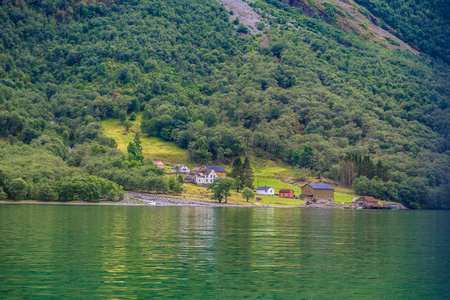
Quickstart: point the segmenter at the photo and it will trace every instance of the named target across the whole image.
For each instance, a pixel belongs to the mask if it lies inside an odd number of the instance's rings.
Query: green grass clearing
[[[294,190],[294,194],[296,195],[300,195],[301,193],[301,188],[297,186],[291,185],[283,182],[279,179],[275,178],[255,178],[254,183],[254,187],[261,187],[266,186],[271,187],[275,189],[275,193],[278,193],[280,189],[290,189]]]
[[[351,203],[353,198],[356,197],[357,197],[357,195],[341,193],[342,192],[335,192],[334,195],[334,202],[340,205],[343,205],[343,203]]]
[[[149,137],[141,133],[141,139],[144,157],[150,159],[161,159],[166,164],[187,163],[189,161],[187,150],[179,148],[174,142],[167,142],[155,137]],[[117,148],[124,153],[126,153],[129,142],[133,141],[135,136],[135,132],[140,131],[140,127],[142,114],[138,114],[136,120],[130,122],[133,124],[129,131],[129,133],[125,135],[126,130],[122,123],[116,119],[110,119],[102,121],[102,130],[105,136],[112,138],[117,142],[118,146]]]
[[[228,204],[254,205],[273,205],[290,206],[295,207],[301,205],[305,203],[305,201],[294,199],[281,198],[277,196],[259,196],[263,199],[261,201],[257,201],[254,199],[249,199],[248,203],[247,200],[239,193],[233,190],[230,197],[228,197]],[[212,192],[205,187],[197,186],[193,184],[184,184],[183,187],[184,191],[179,195],[172,195],[175,197],[179,197],[184,198],[204,201],[211,202],[217,202],[217,200],[211,200]]]

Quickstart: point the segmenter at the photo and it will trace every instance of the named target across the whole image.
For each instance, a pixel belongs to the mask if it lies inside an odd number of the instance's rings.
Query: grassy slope
[[[141,140],[143,149],[143,154],[145,158],[154,159],[160,159],[167,164],[185,163],[190,166],[187,151],[178,147],[173,143],[166,142],[158,138],[141,136]],[[116,119],[109,119],[102,122],[103,133],[107,136],[113,138],[117,142],[119,150],[125,153],[127,150],[127,146],[129,142],[134,140],[135,132],[140,130],[141,114],[138,114],[137,120],[132,122],[133,125],[127,135],[123,135],[126,131],[122,123]]]
[[[255,176],[254,187],[266,185],[275,188],[276,192],[283,188],[289,188],[293,189],[296,195],[301,194],[301,187],[305,182],[290,183],[295,173],[295,169],[282,163],[253,156],[251,152],[250,155]],[[184,163],[190,167],[196,166],[189,161],[187,150],[177,147],[174,143],[164,141],[158,138],[141,136],[144,157],[151,159],[161,159],[165,163],[171,165],[178,163]],[[109,137],[114,138],[118,145],[118,149],[125,153],[129,142],[134,140],[135,132],[140,131],[141,114],[138,114],[137,120],[132,122],[133,125],[128,134],[124,135],[126,131],[122,123],[116,119],[110,119],[102,121],[102,129],[104,134]],[[247,202],[241,195],[237,197],[234,191],[228,203],[264,205],[269,204],[295,206],[304,204],[306,202],[296,199],[289,199],[267,196],[262,196],[262,201],[251,201]],[[198,200],[207,201],[212,194],[206,188],[187,184],[185,184],[183,193],[181,197]],[[336,188],[335,197],[335,202],[341,204],[344,202],[351,202],[352,198],[355,197],[349,189]],[[313,182],[318,181],[314,178],[309,176],[308,181]],[[166,165],[166,170],[170,172],[170,167]],[[230,171],[229,166],[226,166],[227,171]]]

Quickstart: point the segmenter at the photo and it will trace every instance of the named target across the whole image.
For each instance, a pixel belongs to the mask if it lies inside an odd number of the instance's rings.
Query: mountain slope
[[[382,44],[392,49],[398,47],[416,52],[416,50],[440,59],[448,63],[450,62],[450,53],[448,47],[450,36],[450,10],[447,2],[440,0],[429,1],[403,0],[386,1],[380,0],[347,0],[343,1],[337,0],[265,0],[270,3],[279,6],[276,2],[293,6],[311,17],[322,18],[328,23],[336,26],[344,31],[358,34],[365,40]]]
[[[289,1],[285,0],[278,0],[282,3],[288,4],[296,8],[307,15],[318,19],[322,18],[328,23],[337,27],[346,32],[353,33],[361,36],[364,40],[383,45],[391,49],[401,48],[402,49],[407,49],[415,53],[418,53],[408,45],[388,31],[380,27],[381,21],[373,15],[365,8],[350,0],[345,1],[333,0],[321,0],[311,1],[293,0]],[[270,0],[269,3],[273,3],[277,0]]]
[[[348,153],[369,156],[375,164],[378,160],[390,168],[391,181],[371,180],[375,190],[383,191],[381,197],[399,200],[410,206],[448,207],[449,93],[448,66],[425,55],[417,55],[408,50],[392,50],[344,32],[319,19],[311,18],[286,5],[279,7],[264,1],[255,1],[250,5],[262,17],[261,32],[252,34],[232,23],[233,15],[220,3],[206,0],[184,1],[180,0],[158,1],[147,0],[115,2],[72,2],[56,1],[43,3],[3,2],[1,7],[0,88],[0,135],[7,135],[12,143],[18,140],[29,143],[43,134],[59,136],[67,130],[69,143],[73,146],[98,142],[106,147],[113,144],[99,132],[98,120],[119,116],[120,112],[143,112],[143,133],[171,141],[188,150],[192,161],[229,161],[235,156],[251,151],[260,156],[272,157],[313,169],[318,174],[342,182],[344,158]]]
[[[441,59],[447,63],[450,63],[450,51],[448,47],[450,40],[450,7],[448,1],[443,0],[423,1],[412,0],[402,1],[395,0],[393,1],[366,0],[354,0],[359,4],[364,6],[377,17],[383,20],[381,25],[416,49],[437,58]]]

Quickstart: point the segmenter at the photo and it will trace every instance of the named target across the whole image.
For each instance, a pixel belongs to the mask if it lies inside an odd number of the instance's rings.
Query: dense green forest
[[[364,191],[385,199],[397,200],[411,207],[450,208],[449,141],[450,124],[448,64],[425,54],[416,55],[406,50],[391,50],[364,41],[358,36],[343,32],[318,18],[310,18],[292,7],[256,0],[252,5],[268,22],[257,25],[264,31],[252,36],[229,21],[230,13],[221,4],[213,0],[123,1],[2,1],[0,11],[0,135],[5,137],[1,161],[3,194],[12,198],[13,182],[19,178],[28,186],[47,184],[54,187],[53,198],[66,199],[59,183],[64,178],[73,183],[107,180],[126,188],[158,191],[177,190],[176,184],[167,180],[151,163],[147,163],[132,148],[126,156],[115,149],[115,142],[101,135],[99,120],[143,111],[142,133],[171,141],[188,150],[192,162],[230,162],[234,157],[248,152],[311,169],[318,175],[332,179],[344,185],[370,186]],[[368,176],[362,173],[354,155],[368,158],[373,166],[382,166],[389,176]],[[10,154],[24,166],[31,152],[35,157],[34,163],[42,172],[32,177],[30,168],[19,171],[11,166]],[[66,176],[54,176],[46,169],[54,166]],[[39,157],[55,156],[52,165]],[[34,198],[30,191],[23,197]]]

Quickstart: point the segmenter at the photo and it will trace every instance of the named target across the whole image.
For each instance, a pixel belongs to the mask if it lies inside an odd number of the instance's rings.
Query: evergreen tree
[[[232,165],[232,170],[229,176],[233,178],[235,178],[239,176],[242,178],[243,172],[243,168],[242,161],[240,157],[236,157],[233,162]]]
[[[243,176],[244,176],[243,172],[243,168],[242,161],[240,157],[236,157],[232,164],[232,170],[230,176],[236,180],[236,187],[237,193],[243,186]]]
[[[300,162],[300,152],[297,150],[296,149],[293,153],[292,157],[291,162],[294,166],[297,166]]]
[[[140,139],[140,135],[139,131],[137,131],[134,138],[134,143],[136,147],[136,148],[141,155],[142,155],[142,149],[143,151],[142,144]]]
[[[235,180],[235,187],[237,192],[239,192],[239,190],[243,187],[243,183],[240,176],[238,176],[234,178]]]
[[[137,118],[137,117],[136,113],[132,112],[129,117],[130,122],[131,121],[135,121]]]
[[[95,116],[96,118],[101,119],[101,112],[99,108],[97,107],[95,111]]]
[[[132,155],[135,156],[139,153],[139,152],[135,143],[133,142],[129,142],[128,146],[127,147],[127,152]]]
[[[243,174],[242,178],[243,186],[248,188],[253,189],[254,176],[252,167],[251,167],[249,158],[247,156],[244,161],[243,168]]]
[[[376,176],[386,182],[387,181],[389,181],[390,177],[389,171],[387,167],[388,166],[383,165],[380,159],[375,166],[375,172],[374,170],[375,176]]]
[[[127,151],[131,157],[130,159],[138,161],[142,161],[143,160],[143,156],[139,150],[134,142],[130,142],[127,147]]]
[[[375,168],[373,163],[369,156],[367,155],[362,158],[361,164],[360,169],[361,167],[361,173],[360,171],[361,176],[365,175],[368,179],[372,179],[375,175]]]
[[[127,114],[125,110],[121,110],[119,113],[119,119],[121,122],[125,122],[127,119]]]
[[[309,143],[303,144],[303,149],[300,155],[300,160],[302,167],[305,167],[310,166],[311,162],[311,158],[313,155],[313,149],[312,145],[308,142]]]

